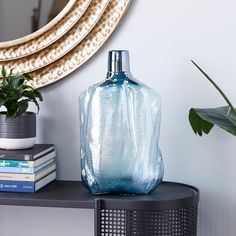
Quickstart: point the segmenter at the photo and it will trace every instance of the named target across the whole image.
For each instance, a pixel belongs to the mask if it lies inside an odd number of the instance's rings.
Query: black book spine
[[[34,160],[34,156],[29,154],[16,154],[10,153],[12,154],[1,154],[0,156],[0,160],[21,160],[32,161]]]

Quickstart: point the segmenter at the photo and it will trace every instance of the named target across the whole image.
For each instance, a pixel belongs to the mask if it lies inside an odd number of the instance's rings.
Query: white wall
[[[201,75],[190,62],[190,58],[196,60],[219,84],[236,105],[235,81],[236,75],[236,43],[236,17],[235,13],[236,3],[232,0],[180,0],[176,1],[164,0],[134,0],[131,8],[121,26],[106,46],[85,66],[60,82],[42,90],[45,100],[41,107],[39,117],[39,142],[48,142],[56,144],[58,153],[58,175],[59,179],[79,180],[80,176],[79,143],[78,96],[85,88],[104,79],[106,72],[106,66],[107,50],[112,49],[129,49],[131,56],[131,65],[133,73],[137,78],[158,91],[162,98],[162,111],[161,144],[165,165],[165,180],[185,182],[197,186],[201,192],[201,198],[199,210],[199,236],[236,236],[236,196],[235,179],[236,157],[235,150],[236,138],[224,132],[218,128],[214,128],[210,135],[201,138],[194,135],[188,122],[188,111],[190,107],[211,107],[225,105],[224,101],[211,85]],[[0,206],[0,236],[7,236],[38,236],[45,235],[59,236],[92,235],[93,219],[93,214],[91,210],[20,207]]]

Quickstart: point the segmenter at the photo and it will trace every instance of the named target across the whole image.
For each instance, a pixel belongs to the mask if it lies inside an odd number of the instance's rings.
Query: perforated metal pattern
[[[197,235],[197,205],[192,207],[175,209],[154,211],[146,210],[134,210],[100,209],[100,231],[97,236],[193,236]]]

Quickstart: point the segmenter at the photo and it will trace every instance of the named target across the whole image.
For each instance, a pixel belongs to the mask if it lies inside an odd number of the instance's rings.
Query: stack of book
[[[15,192],[35,192],[49,183],[56,179],[56,161],[55,163],[56,152],[53,144],[35,144],[31,149],[19,150],[0,150],[0,191]]]

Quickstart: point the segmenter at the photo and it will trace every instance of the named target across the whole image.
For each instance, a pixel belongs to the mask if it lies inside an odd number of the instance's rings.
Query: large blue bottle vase
[[[160,125],[161,104],[159,95],[153,90],[132,78],[129,68],[129,56],[128,51],[110,51],[108,61],[108,72],[106,80],[90,87],[80,95],[80,129],[81,141],[81,170],[82,180],[89,191],[93,194],[120,193],[141,194],[147,194],[154,190],[162,181],[164,170],[161,152],[158,146],[159,139]]]

